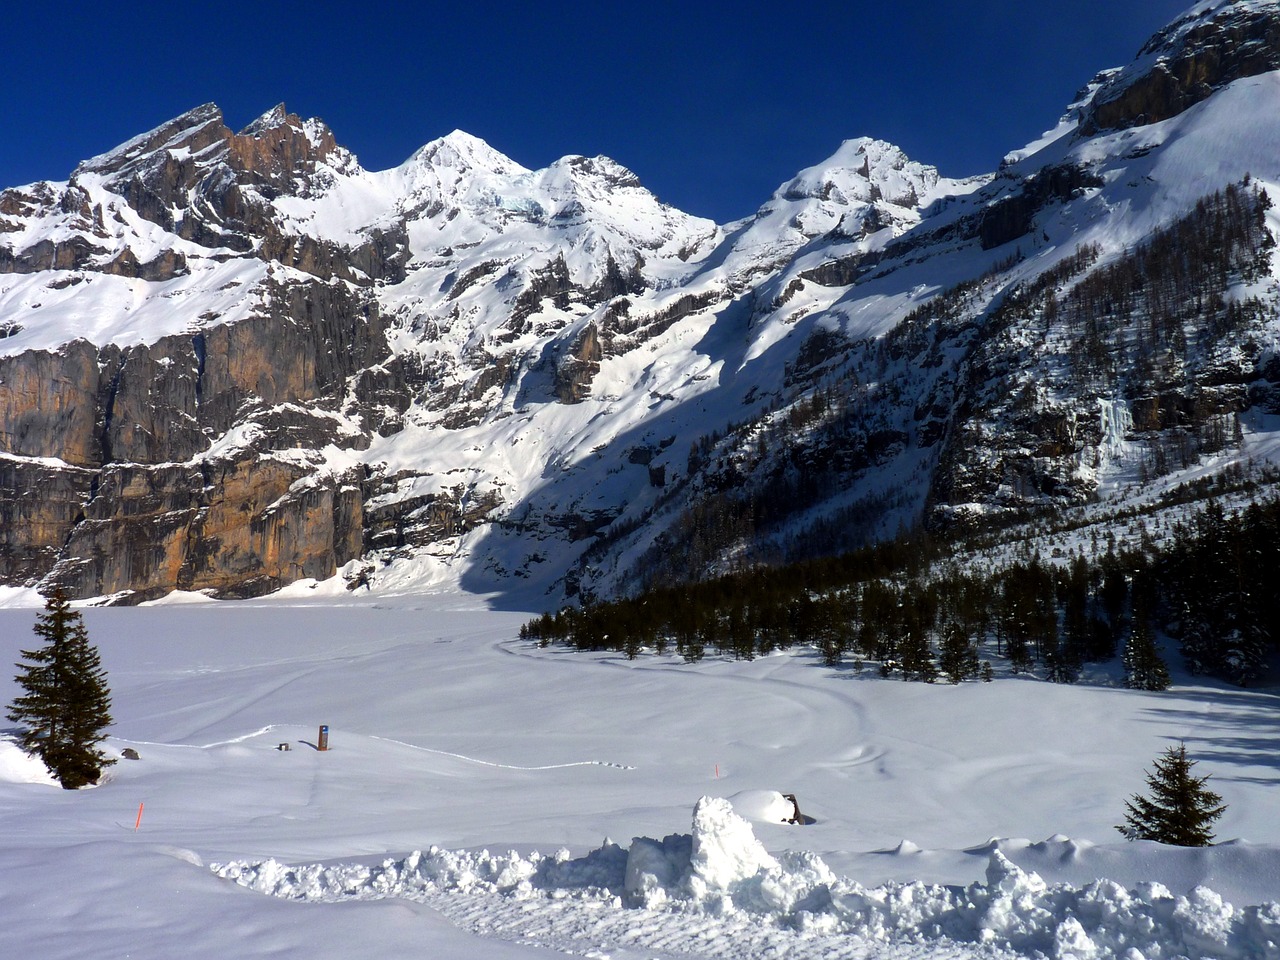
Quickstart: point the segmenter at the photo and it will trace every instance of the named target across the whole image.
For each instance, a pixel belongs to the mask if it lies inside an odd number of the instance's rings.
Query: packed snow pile
[[[769,823],[789,822],[793,816],[795,807],[792,802],[780,792],[772,790],[747,790],[738,793],[729,798],[733,811],[745,820]]]
[[[789,937],[800,956],[830,948],[831,941],[911,945],[971,945],[1001,951],[1086,960],[1106,958],[1280,958],[1280,903],[1237,908],[1203,886],[1180,898],[1158,883],[1143,883],[1130,890],[1105,879],[1082,886],[1046,884],[1037,874],[1023,871],[995,849],[982,882],[964,886],[893,882],[871,889],[834,874],[820,858],[806,851],[770,855],[728,800],[703,797],[694,809],[692,834],[634,839],[627,851],[611,841],[575,860],[565,850],[553,855],[450,851],[436,847],[378,865],[318,864],[291,867],[273,860],[214,865],[214,873],[257,891],[282,898],[327,902],[397,897],[428,902],[450,915],[447,901],[460,895],[516,903],[520,921],[506,924],[506,934],[517,937],[539,930],[597,940],[616,932],[634,943],[663,940],[695,919],[706,938],[706,923],[718,919],[724,927],[713,934],[730,956],[746,937],[758,946],[762,938],[781,948]],[[500,909],[485,907],[488,924]]]
[[[59,786],[40,759],[24,751],[16,741],[7,735],[0,738],[0,782],[9,783],[39,783]]]

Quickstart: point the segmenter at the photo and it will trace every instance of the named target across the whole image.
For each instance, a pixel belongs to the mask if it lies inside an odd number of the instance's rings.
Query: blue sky
[[[0,63],[0,187],[66,177],[74,165],[203,102],[217,102],[236,129],[282,100],[295,113],[323,118],[369,170],[395,166],[425,142],[461,127],[527,166],[540,167],[565,154],[607,155],[633,169],[662,200],[722,222],[749,214],[796,171],[830,156],[843,139],[865,135],[886,139],[951,177],[990,171],[1003,155],[1052,125],[1074,92],[1102,68],[1128,63],[1146,38],[1191,5],[1191,0],[994,0],[968,3],[908,0],[814,4],[651,0],[628,6],[566,2],[366,3],[195,2],[69,3],[54,18],[43,4],[21,4],[4,14],[10,42]]]

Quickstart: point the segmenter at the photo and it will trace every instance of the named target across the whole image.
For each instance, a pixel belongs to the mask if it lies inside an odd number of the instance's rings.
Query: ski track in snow
[[[1194,960],[1274,960],[1280,956],[1280,902],[1238,909],[1203,887],[1177,899],[1158,883],[1143,883],[1131,891],[1104,879],[1079,887],[1048,883],[1014,865],[997,849],[991,853],[985,881],[964,887],[894,882],[870,890],[835,874],[813,853],[770,855],[726,799],[702,798],[694,812],[692,835],[634,839],[628,851],[610,842],[583,857],[472,853],[434,848],[379,865],[321,864],[289,867],[274,860],[212,864],[213,873],[266,895],[322,903],[400,898],[427,904],[457,925],[477,935],[586,955],[632,957],[774,958],[838,960],[936,958],[1052,957],[1056,960],[1095,960],[1184,957]]]
[[[793,707],[806,724],[813,728],[821,727],[824,742],[854,744],[846,758],[824,761],[823,765],[831,767],[864,765],[880,759],[886,753],[882,748],[869,746],[864,742],[872,726],[866,707],[856,697],[811,686],[779,676],[780,670],[766,667],[767,656],[755,658],[764,673],[758,676],[700,675],[699,682],[703,684],[726,684],[758,692],[767,680],[769,691]],[[621,659],[621,655],[610,654],[589,662],[594,666],[626,671],[688,675],[693,672],[690,664],[678,659],[642,658],[633,661]],[[498,652],[547,663],[557,662],[557,655],[539,647],[532,650],[527,642],[503,640],[493,644]],[[793,746],[811,741],[810,735],[792,730],[789,735]],[[818,700],[826,700],[829,710],[818,707]]]
[[[445,757],[487,767],[524,772],[546,771],[588,766],[604,767],[622,770],[636,770],[635,766],[604,760],[587,760],[535,766],[522,766],[491,761],[452,752],[421,746],[390,738],[370,735],[369,740],[387,743],[417,751]],[[276,724],[269,724],[255,731],[228,739],[204,744],[163,743],[153,741],[135,740],[117,737],[112,739],[122,744],[171,748],[207,750],[227,746],[237,745],[265,735],[281,726]]]
[[[590,760],[535,766],[524,766],[507,764],[475,758],[461,754],[415,745],[384,737],[370,736],[369,739],[404,747],[417,751],[429,753],[483,766],[516,771],[543,771],[586,766],[606,767],[624,770],[636,770],[634,766],[608,761]]]
[[[119,737],[111,738],[120,743],[141,746],[150,746],[166,748],[207,750],[225,746],[237,745],[262,736],[277,728],[276,724],[270,724],[252,732],[228,739],[204,744],[189,744],[128,739]]]

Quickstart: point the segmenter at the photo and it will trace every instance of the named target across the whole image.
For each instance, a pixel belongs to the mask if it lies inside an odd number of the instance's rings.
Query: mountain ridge
[[[274,107],[236,134],[207,103],[79,165],[69,179],[0,191],[0,581],[136,603],[179,588],[242,597],[341,572],[352,584],[391,590],[451,581],[481,593],[530,588],[547,602],[705,576],[729,565],[835,552],[923,523],[936,529],[1106,503],[1181,450],[1174,473],[1222,469],[1270,446],[1278,295],[1266,187],[1280,182],[1280,130],[1265,107],[1280,102],[1275,2],[1199,3],[1150,41],[1131,67],[1098,75],[1055,128],[983,177],[951,181],[880,140],[856,138],[778,187],[753,215],[722,226],[664,205],[614,160],[569,156],[532,171],[460,130],[428,143],[394,169],[366,172],[323,123]],[[1132,260],[1221,191],[1246,236],[1219,257],[1221,276],[1166,318],[1162,280],[1098,317],[1081,307],[1078,286]],[[1086,374],[1085,317],[1118,360]],[[45,486],[56,494],[35,505],[25,491]],[[1132,427],[1116,436],[1117,409]]]

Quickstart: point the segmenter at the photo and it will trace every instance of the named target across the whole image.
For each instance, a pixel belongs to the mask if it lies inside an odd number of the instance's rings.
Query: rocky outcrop
[[[366,483],[365,495],[367,506],[364,514],[366,551],[400,552],[417,548],[428,548],[466,533],[489,521],[494,510],[502,505],[501,497],[492,492],[478,496],[468,495],[465,485],[455,485],[440,492],[405,496],[397,493],[400,484],[412,486],[415,476],[402,472],[393,476],[373,475]]]
[[[977,219],[976,232],[983,250],[990,250],[1026,236],[1032,230],[1035,216],[1050,204],[1064,202],[1080,195],[1085,189],[1101,187],[1104,182],[1092,172],[1075,165],[1065,164],[1043,168],[1017,184],[1016,188],[984,209]]]
[[[84,504],[90,496],[97,477],[96,471],[76,468],[48,461],[0,456],[0,582],[8,584],[36,582],[57,563],[69,534],[81,517]]]
[[[584,330],[566,356],[557,364],[555,374],[555,391],[557,399],[563,403],[579,403],[590,394],[591,384],[599,370],[603,352],[597,328],[593,323]]]
[[[1085,135],[1166,120],[1209,97],[1216,90],[1234,81],[1280,68],[1280,14],[1273,5],[1225,4],[1205,14],[1192,14],[1153,37],[1140,51],[1137,63],[1100,89],[1086,109],[1081,128]]]
[[[24,457],[59,459],[73,466],[97,466],[102,462],[96,429],[99,391],[98,350],[86,341],[78,340],[66,345],[57,352],[33,351],[13,357],[0,357],[0,454]]]
[[[328,578],[338,566],[360,555],[363,523],[359,476],[348,475],[317,482],[306,468],[247,451],[237,459],[150,468],[132,464],[113,465],[104,470],[95,494],[70,533],[61,560],[46,579],[74,596],[118,595],[135,603],[176,590],[208,590],[220,596],[251,596],[263,594],[300,578]]]
[[[7,247],[0,247],[0,273],[30,274],[48,270],[75,270],[90,267],[111,253],[106,247],[98,246],[83,236],[76,236],[60,242],[43,239],[20,251]]]
[[[336,277],[360,284],[402,280],[409,255],[407,233],[403,221],[375,227],[355,244],[340,245],[283,227],[269,202],[280,196],[323,192],[338,170],[354,165],[354,159],[336,144],[331,130],[317,121],[303,121],[279,105],[237,134],[226,127],[219,108],[209,103],[78,167],[57,203],[65,212],[79,215],[69,224],[85,232],[62,240],[39,239],[25,247],[0,246],[0,274],[85,269],[150,280],[170,279],[186,272],[185,254],[169,249],[144,262],[128,247],[113,254],[100,205],[92,207],[81,181],[98,180],[142,218],[183,239],[213,250],[228,250],[277,262],[325,279]],[[0,198],[0,221],[15,233],[19,226],[6,218],[29,215],[56,202],[51,187],[30,192],[8,191]]]
[[[48,578],[76,597],[122,593],[135,600],[176,589],[210,589],[222,595],[258,594],[304,576],[324,577],[360,553],[363,530],[360,478],[321,475],[307,460],[272,460],[272,451],[368,446],[368,433],[336,417],[358,372],[363,378],[390,356],[378,310],[343,283],[276,284],[263,314],[234,324],[215,324],[197,333],[128,347],[74,341],[55,353],[34,351],[0,359],[0,509],[6,531],[0,537],[0,576],[11,582]],[[236,429],[247,440],[240,454],[209,458],[210,442]],[[380,422],[375,410],[389,398],[374,388],[347,413]]]

